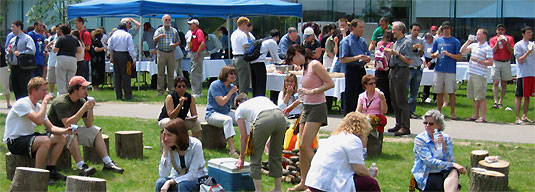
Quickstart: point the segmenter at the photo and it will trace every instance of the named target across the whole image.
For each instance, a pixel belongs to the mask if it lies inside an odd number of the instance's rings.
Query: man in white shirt
[[[55,180],[64,180],[66,177],[56,172],[55,166],[57,161],[63,150],[66,140],[64,134],[72,134],[72,128],[62,129],[55,126],[48,120],[46,115],[47,107],[47,103],[52,99],[52,95],[47,94],[47,83],[42,77],[34,77],[29,81],[28,86],[29,96],[17,100],[7,115],[3,140],[7,145],[10,152],[15,155],[26,155],[35,159],[35,168],[45,168],[45,162],[50,148],[52,150],[46,169],[50,171],[50,179]],[[35,131],[36,125],[44,125],[47,131],[53,134],[42,134]],[[37,102],[42,100],[41,105]]]
[[[529,106],[529,97],[535,97],[535,53],[533,53],[534,45],[534,41],[529,42],[533,37],[533,31],[531,27],[527,26],[521,29],[523,39],[515,44],[514,49],[514,54],[516,58],[517,68],[517,86],[515,94],[516,98],[515,100],[515,104],[516,124],[524,124],[528,122],[533,124],[533,121],[527,118],[527,114]],[[519,112],[521,104],[522,98],[524,98],[523,107],[523,114],[521,119]]]
[[[231,34],[231,43],[233,55],[234,55],[233,60],[233,64],[236,69],[237,73],[237,77],[234,83],[236,85],[238,85],[239,91],[241,93],[247,93],[250,86],[250,67],[248,62],[244,60],[245,46],[250,42],[250,38],[249,40],[248,35],[247,24],[251,21],[246,17],[240,17],[237,21],[238,28]]]
[[[238,169],[243,168],[246,148],[248,141],[249,134],[252,134],[251,137],[253,144],[253,151],[250,155],[251,167],[251,177],[253,180],[256,191],[261,191],[262,187],[261,180],[261,163],[264,147],[269,137],[270,139],[268,165],[269,163],[270,176],[275,178],[275,187],[273,191],[281,191],[282,171],[282,152],[284,136],[286,125],[284,116],[280,109],[268,98],[262,96],[253,98],[248,100],[248,96],[243,92],[235,98],[234,103],[237,108],[235,114],[240,132],[240,141],[241,145],[240,150],[240,156],[236,164]],[[255,126],[252,129],[251,125]]]
[[[108,48],[111,52],[110,56],[111,58],[110,62],[114,63],[114,87],[116,95],[117,100],[123,100],[123,91],[124,89],[125,100],[132,100],[132,96],[130,76],[127,72],[127,66],[131,60],[132,61],[131,65],[135,67],[137,53],[136,53],[132,37],[127,31],[127,23],[120,23],[117,30],[113,34],[110,38],[108,44]],[[131,73],[135,73],[135,71],[131,71]]]
[[[487,82],[486,78],[487,70],[487,66],[492,66],[493,62],[493,54],[492,49],[487,42],[487,38],[488,32],[486,29],[478,29],[476,36],[470,35],[468,39],[461,48],[461,53],[471,53],[471,57],[469,63],[468,73],[470,74],[467,87],[467,97],[473,100],[474,111],[473,116],[465,120],[470,121],[474,121],[480,123],[486,122],[485,118],[486,104],[486,94]],[[481,111],[481,118],[479,116]]]
[[[265,63],[268,52],[269,52],[273,62],[279,64],[283,62],[278,55],[278,47],[277,43],[280,37],[280,32],[276,29],[272,29],[270,33],[271,37],[264,40],[261,45],[260,51],[261,55],[255,60],[250,62],[250,66],[252,86],[253,97],[260,96],[265,96],[266,88],[267,75],[266,74],[266,63]]]

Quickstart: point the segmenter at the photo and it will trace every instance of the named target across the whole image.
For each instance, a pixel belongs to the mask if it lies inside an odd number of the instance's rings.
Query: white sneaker
[[[428,98],[424,101],[427,103],[431,103],[432,99],[430,98]]]
[[[198,97],[199,99],[202,95],[203,94],[197,95],[198,94],[193,94],[192,96],[197,99]]]

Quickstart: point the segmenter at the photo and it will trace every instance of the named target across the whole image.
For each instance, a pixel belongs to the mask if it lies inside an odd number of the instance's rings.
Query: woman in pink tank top
[[[303,88],[298,89],[299,99],[283,110],[283,112],[286,116],[295,107],[301,103],[303,103],[304,109],[301,115],[299,131],[301,137],[299,145],[300,153],[300,162],[301,180],[299,184],[289,189],[291,191],[303,191],[308,189],[305,184],[307,174],[310,167],[310,163],[314,155],[312,144],[319,130],[320,126],[327,124],[327,107],[324,92],[334,87],[334,83],[326,70],[320,62],[313,59],[311,51],[304,48],[299,45],[291,45],[287,52],[285,62],[288,64],[295,64],[303,67],[303,76],[301,80],[301,87]]]

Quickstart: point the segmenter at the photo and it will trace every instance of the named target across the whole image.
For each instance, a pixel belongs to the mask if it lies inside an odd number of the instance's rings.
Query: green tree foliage
[[[35,0],[34,4],[27,13],[29,23],[32,23],[36,21],[41,21],[46,24],[50,24],[65,23],[67,20],[67,6],[73,4],[81,2],[81,0]]]

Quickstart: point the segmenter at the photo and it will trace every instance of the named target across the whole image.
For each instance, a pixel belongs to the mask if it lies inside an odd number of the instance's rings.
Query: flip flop
[[[487,123],[487,121],[483,119],[478,119],[474,121],[477,123]]]
[[[534,121],[527,118],[525,119],[524,119],[521,121],[528,123],[534,123]]]
[[[456,117],[450,117],[451,120],[459,120],[459,117],[455,116]]]
[[[230,156],[239,157],[239,154],[238,153],[234,151],[235,152],[229,152],[229,154]]]
[[[521,120],[518,120],[514,123],[517,125],[523,125],[526,123]]]
[[[497,109],[498,108],[498,104],[497,103],[493,103],[495,104],[491,107]]]
[[[498,108],[501,109],[503,109],[503,105],[502,104],[498,104]]]
[[[466,121],[476,121],[477,119],[471,117],[466,119],[464,120]]]

